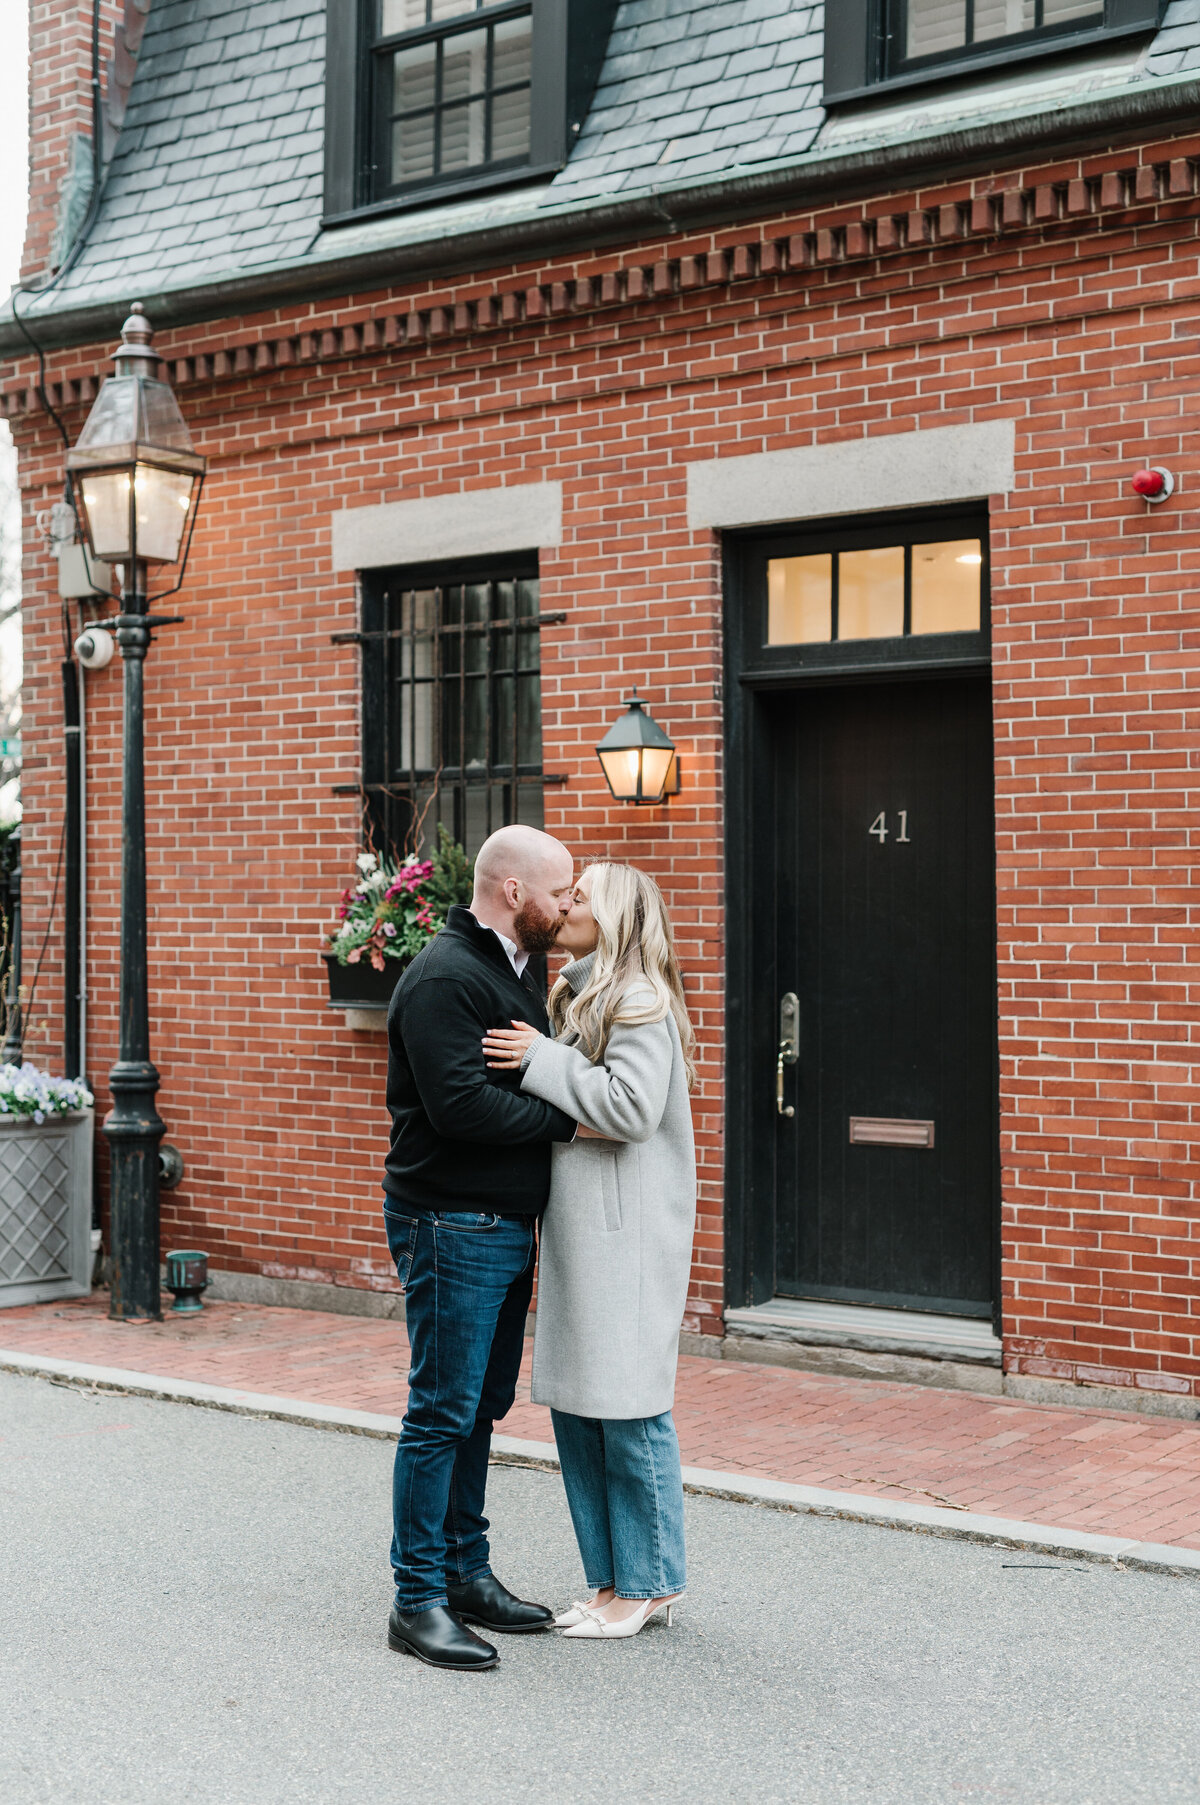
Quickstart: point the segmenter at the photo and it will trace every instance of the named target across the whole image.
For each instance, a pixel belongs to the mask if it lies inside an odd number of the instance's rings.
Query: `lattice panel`
[[[0,1136],[0,1286],[70,1278],[72,1190],[69,1140],[66,1133],[30,1135],[10,1132]]]

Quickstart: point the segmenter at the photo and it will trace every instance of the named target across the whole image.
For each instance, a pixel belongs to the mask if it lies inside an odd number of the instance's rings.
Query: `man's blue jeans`
[[[391,1554],[398,1608],[408,1614],[447,1603],[446,1582],[464,1583],[489,1573],[488,1524],[483,1512],[492,1427],[512,1406],[521,1362],[534,1265],[534,1221],[487,1214],[440,1212],[419,1216],[404,1214],[388,1199],[384,1212],[389,1245],[406,1298],[406,1314],[411,1353],[408,1403],[395,1458],[393,1497],[394,1530]]]
[[[686,1579],[682,1481],[678,1443],[671,1412],[645,1419],[590,1419],[552,1410],[552,1421],[567,1498],[588,1584],[595,1591],[612,1586],[620,1597],[633,1600],[671,1596],[685,1589]]]

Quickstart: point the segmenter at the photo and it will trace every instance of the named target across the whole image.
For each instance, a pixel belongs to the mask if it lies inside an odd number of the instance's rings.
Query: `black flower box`
[[[407,966],[408,960],[389,959],[381,972],[365,959],[356,964],[341,965],[333,954],[327,953],[323,955],[327,968],[330,992],[330,1008],[345,1010],[370,1010],[386,1012],[396,985]]]

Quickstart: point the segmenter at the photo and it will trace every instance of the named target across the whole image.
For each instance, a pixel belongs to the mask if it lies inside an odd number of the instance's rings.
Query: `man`
[[[476,858],[472,906],[451,908],[446,928],[418,955],[396,986],[389,1012],[388,1105],[393,1124],[384,1180],[386,1229],[405,1299],[411,1355],[409,1400],[395,1459],[392,1561],[398,1591],[389,1622],[389,1644],[440,1668],[487,1668],[499,1661],[495,1648],[465,1625],[503,1632],[539,1631],[553,1624],[550,1610],[516,1599],[492,1574],[483,1506],[492,1426],[513,1404],[532,1286],[536,1221],[548,1198],[551,1142],[572,1140],[577,1124],[553,1106],[520,1094],[520,1072],[488,1071],[481,1046],[484,1033],[520,1018],[547,1031],[546,1005],[525,969],[530,954],[550,951],[572,902],[573,860],[560,842],[531,828],[512,826],[491,835]]]

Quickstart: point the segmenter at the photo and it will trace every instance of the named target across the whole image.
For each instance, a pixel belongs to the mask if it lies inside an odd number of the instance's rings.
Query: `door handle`
[[[785,1118],[794,1118],[795,1111],[793,1105],[785,1105],[784,1098],[784,1069],[789,1043],[785,1040],[780,1043],[776,1072],[776,1105],[778,1115]]]
[[[794,1107],[784,1103],[785,1065],[793,1065],[798,1062],[799,1002],[795,992],[787,992],[781,997],[779,1023],[780,1037],[776,1071],[776,1102],[777,1114],[784,1118],[793,1118],[795,1113]]]

